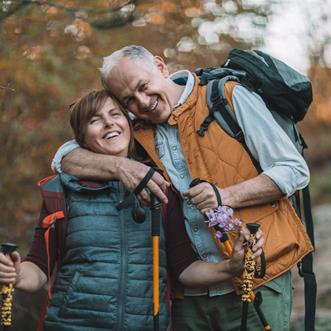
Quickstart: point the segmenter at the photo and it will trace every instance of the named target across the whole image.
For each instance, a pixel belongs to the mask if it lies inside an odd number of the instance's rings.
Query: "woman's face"
[[[85,145],[92,151],[99,153],[112,155],[126,157],[128,156],[128,150],[131,136],[129,122],[119,107],[117,103],[110,98],[109,97],[101,108],[90,120],[87,125],[85,137]]]

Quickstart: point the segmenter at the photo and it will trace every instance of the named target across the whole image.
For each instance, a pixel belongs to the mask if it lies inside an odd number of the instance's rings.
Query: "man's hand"
[[[118,179],[122,182],[126,189],[132,192],[138,185],[150,169],[151,168],[139,162],[125,158],[119,158],[118,169],[117,168]],[[156,171],[146,185],[147,189],[143,189],[138,195],[138,199],[147,205],[150,201],[150,195],[148,190],[157,197],[161,202],[165,203],[169,202],[165,193],[170,184]]]
[[[211,185],[207,182],[203,182],[199,184],[194,186],[187,191],[182,193],[184,194],[183,195],[190,199],[193,204],[199,209],[201,213],[204,213],[211,209],[217,208],[218,207],[217,200],[214,190]]]
[[[237,184],[232,185],[228,187],[217,188],[222,200],[222,204],[234,208],[240,208],[250,206],[260,205],[261,204],[274,202],[280,199],[284,196],[279,187],[267,176],[261,173],[260,175]],[[186,192],[183,192],[183,195],[189,198],[203,214],[204,213],[211,209],[218,207],[215,193],[211,185],[207,182],[203,182],[191,188]]]
[[[62,158],[62,169],[66,172],[82,179],[97,180],[117,180],[121,181],[126,189],[131,192],[135,189],[147,173],[150,167],[147,166],[141,163],[127,158],[109,155],[94,153],[82,148],[77,148]],[[165,192],[170,185],[159,173],[155,172],[151,179],[148,182],[146,187],[154,194],[158,197],[161,202],[166,203],[168,202]],[[145,188],[138,196],[139,200],[145,203],[149,203],[150,199],[149,194]]]

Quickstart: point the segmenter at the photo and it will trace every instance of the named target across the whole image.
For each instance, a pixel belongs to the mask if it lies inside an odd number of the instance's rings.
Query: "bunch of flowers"
[[[216,231],[216,236],[219,240],[222,236],[223,232],[235,231],[239,231],[243,223],[240,219],[234,219],[233,216],[234,212],[233,209],[227,206],[220,206],[216,208],[207,212],[206,213],[207,218],[206,222],[209,227],[214,227]]]

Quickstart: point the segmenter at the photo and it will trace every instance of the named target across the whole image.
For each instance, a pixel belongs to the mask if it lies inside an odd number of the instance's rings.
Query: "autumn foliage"
[[[87,1],[72,0],[44,1],[6,1],[0,7],[0,108],[1,170],[0,189],[1,209],[0,240],[19,241],[25,248],[32,234],[31,230],[37,221],[40,205],[39,193],[35,185],[38,179],[50,174],[50,164],[57,147],[71,137],[68,121],[68,105],[85,91],[95,88],[101,88],[98,71],[102,58],[118,48],[128,44],[142,44],[152,51],[166,58],[171,70],[209,66],[215,66],[221,63],[230,49],[236,47],[247,49],[260,46],[261,40],[245,40],[230,32],[235,30],[235,18],[241,15],[251,15],[253,21],[259,22],[258,29],[264,29],[270,9],[266,6],[244,6],[242,1],[232,1],[233,7],[226,5],[227,1],[195,1],[191,0],[175,1],[113,1],[109,0]],[[322,127],[327,128],[331,124],[330,107],[331,85],[330,81],[331,71],[316,61],[309,72],[314,84],[314,101],[306,130],[312,136]],[[212,34],[213,43],[198,30],[201,22],[216,22],[233,17],[228,33],[223,31]]]

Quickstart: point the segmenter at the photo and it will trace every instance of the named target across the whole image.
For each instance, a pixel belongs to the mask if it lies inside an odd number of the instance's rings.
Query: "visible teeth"
[[[103,137],[106,139],[110,139],[115,137],[119,135],[119,132],[110,132]]]
[[[152,111],[157,107],[158,101],[157,99],[154,104],[152,106],[150,110],[151,111]]]

